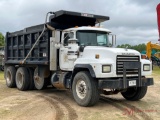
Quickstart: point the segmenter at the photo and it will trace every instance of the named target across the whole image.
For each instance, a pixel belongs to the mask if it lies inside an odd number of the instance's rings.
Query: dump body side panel
[[[22,62],[29,52],[34,44],[41,33],[43,29],[43,25],[39,25],[31,27],[30,27],[23,30],[11,33],[8,32],[6,35],[5,48],[5,64],[20,64],[20,62]],[[26,64],[31,64],[44,65],[48,65],[49,63],[49,57],[50,53],[49,52],[50,42],[49,42],[51,34],[51,31],[47,30],[46,30],[36,45],[27,59],[25,63]]]

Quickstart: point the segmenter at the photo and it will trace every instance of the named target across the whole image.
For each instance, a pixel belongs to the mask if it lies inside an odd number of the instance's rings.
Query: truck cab
[[[102,28],[90,27],[91,26],[85,27],[80,27],[76,26],[75,28],[71,28],[66,30],[65,29],[62,35],[61,41],[60,56],[60,68],[63,70],[68,70],[73,71],[75,64],[74,64],[78,59],[76,58],[82,58],[83,56],[84,51],[85,47],[90,46],[96,46],[109,47],[109,44],[111,47],[111,44],[109,40],[109,35],[110,31],[106,29]],[[71,36],[68,34],[72,34]]]

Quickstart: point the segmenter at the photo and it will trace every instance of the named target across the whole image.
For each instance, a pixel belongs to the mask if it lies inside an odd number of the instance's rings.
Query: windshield
[[[78,43],[80,46],[108,46],[108,41],[109,43],[108,38],[108,33],[99,31],[86,31],[82,30],[84,31],[77,31],[77,35]]]

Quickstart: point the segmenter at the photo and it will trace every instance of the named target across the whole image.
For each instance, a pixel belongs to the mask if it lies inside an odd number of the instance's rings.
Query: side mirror
[[[113,46],[112,47],[116,46],[116,35],[110,34],[109,35],[109,40],[111,40],[109,44],[109,46]]]
[[[112,35],[112,46],[116,46],[116,35]]]

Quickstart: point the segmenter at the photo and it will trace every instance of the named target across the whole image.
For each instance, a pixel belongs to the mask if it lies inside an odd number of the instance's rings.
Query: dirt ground
[[[45,90],[39,91],[36,90],[23,92],[18,90],[15,88],[7,88],[4,80],[0,80],[0,120],[118,120],[129,120],[127,119],[136,120],[160,120],[160,77],[153,73],[152,77],[153,76],[155,81],[155,85],[148,88],[148,92],[145,97],[141,100],[136,102],[126,101],[120,94],[116,95],[108,96],[101,96],[99,103],[92,107],[82,107],[78,106],[74,100],[70,91],[58,90],[53,89],[49,88]]]

